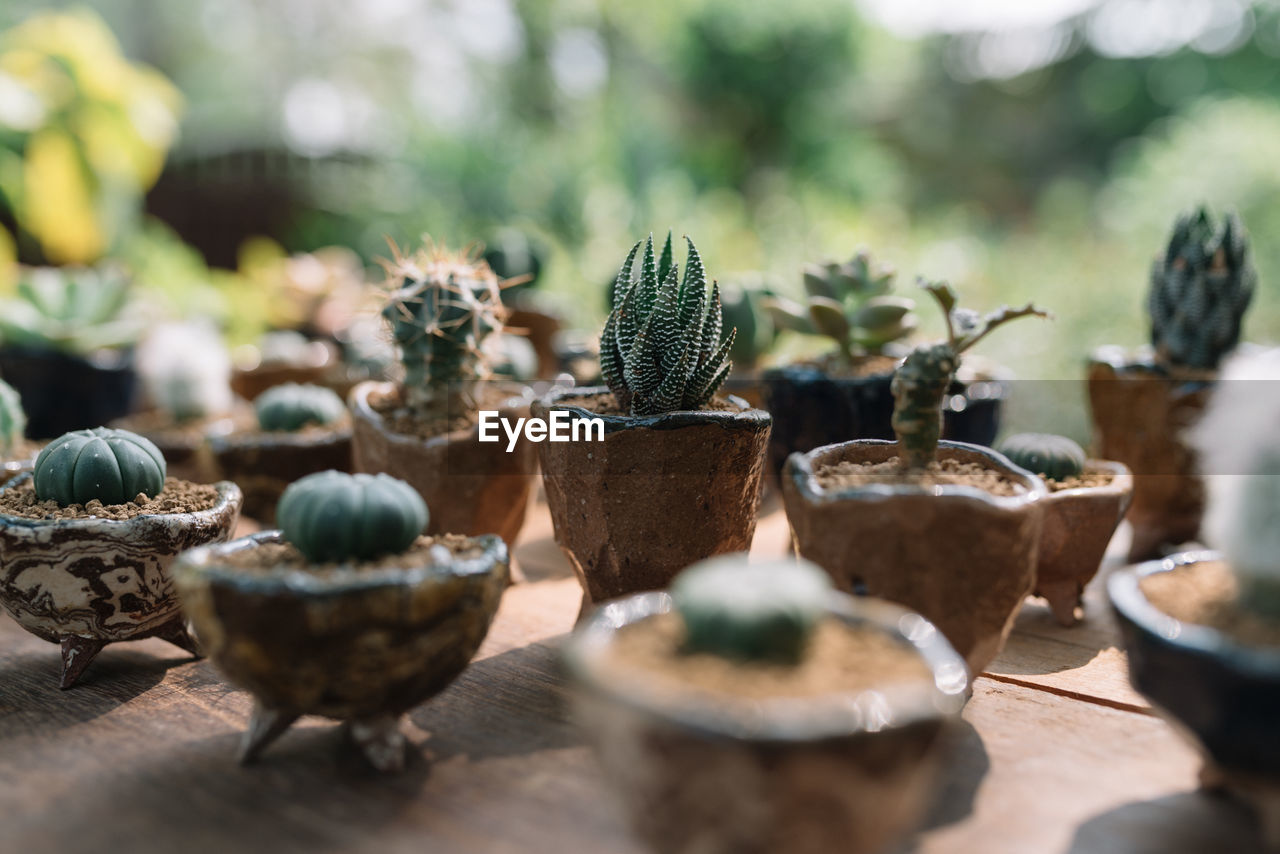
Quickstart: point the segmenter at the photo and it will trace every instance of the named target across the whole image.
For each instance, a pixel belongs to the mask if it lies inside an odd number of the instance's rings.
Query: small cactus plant
[[[732,329],[722,338],[722,311],[718,285],[713,283],[708,301],[704,266],[692,241],[687,238],[688,254],[683,280],[673,256],[670,232],[659,259],[655,257],[652,234],[646,242],[638,279],[634,275],[634,262],[641,243],[633,245],[614,283],[612,308],[601,335],[600,362],[602,375],[620,407],[635,415],[651,415],[674,411],[700,409],[715,395],[732,367],[727,355],[736,335]]]
[[[1153,262],[1147,308],[1151,319],[1151,341],[1159,361],[1167,365],[1203,370],[1216,370],[1224,356],[1238,345],[1242,318],[1255,292],[1257,274],[1250,256],[1249,240],[1239,217],[1228,212],[1217,225],[1206,208],[1202,207],[1178,217],[1164,253]]]
[[[807,334],[826,336],[835,342],[838,356],[847,366],[863,356],[883,353],[887,345],[910,335],[918,327],[912,300],[891,294],[895,272],[891,267],[875,264],[865,250],[859,250],[851,260],[843,263],[808,264],[802,275],[808,299],[804,305],[783,297],[769,297],[762,301],[777,327]]]
[[[685,625],[685,653],[708,653],[729,659],[745,661],[769,661],[794,665],[802,659],[814,628],[823,615],[832,588],[829,576],[819,566],[802,559],[749,563],[745,553],[708,558],[691,566],[674,579],[671,589],[673,605]]]
[[[389,326],[404,367],[404,396],[406,405],[427,421],[475,409],[479,383],[490,375],[485,346],[487,338],[501,332],[506,315],[500,296],[501,282],[484,261],[476,258],[473,251],[454,252],[430,243],[408,257],[392,244],[393,260],[385,263],[390,293],[382,314]]]
[[[106,505],[117,505],[133,501],[139,494],[152,499],[164,489],[167,464],[159,449],[148,439],[128,431],[101,428],[70,432],[49,443],[37,457],[34,469],[34,489],[37,500],[52,500],[63,507],[75,504],[84,505],[95,499]]]
[[[1052,434],[1025,433],[1008,436],[996,448],[1015,465],[1051,480],[1060,482],[1083,474],[1086,461],[1085,452],[1079,444],[1067,437]]]
[[[429,516],[428,509],[419,494],[405,482],[383,474],[348,474],[330,470],[306,476],[287,487],[277,505],[276,518],[285,538],[313,563],[371,559],[384,555],[404,552],[426,528]]]
[[[1016,310],[1006,306],[983,317],[975,311],[957,308],[957,295],[949,285],[920,280],[920,284],[941,306],[946,320],[947,336],[946,341],[918,345],[896,371],[891,382],[894,405],[892,424],[900,446],[903,465],[909,471],[923,470],[936,460],[937,448],[941,436],[943,417],[942,408],[944,396],[960,363],[961,355],[1001,325],[1018,317],[1049,315],[1030,304]]]
[[[347,411],[343,401],[334,391],[321,386],[291,383],[274,386],[261,393],[253,402],[260,429],[271,432],[295,432],[309,425],[328,425],[339,421]]]
[[[16,452],[23,440],[26,427],[26,419],[18,392],[2,380],[0,380],[0,461],[10,459],[12,454]]]

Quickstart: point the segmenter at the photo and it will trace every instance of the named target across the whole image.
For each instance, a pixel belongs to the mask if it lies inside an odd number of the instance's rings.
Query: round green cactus
[[[0,380],[0,460],[5,459],[16,450],[23,439],[26,426],[26,419],[18,392],[2,380]]]
[[[278,431],[293,432],[311,424],[326,425],[338,422],[347,411],[343,399],[330,389],[316,385],[284,384],[267,389],[255,399],[254,404],[260,428],[265,431]]]
[[[133,500],[140,494],[153,498],[164,489],[166,465],[163,455],[153,443],[141,436],[124,430],[95,428],[71,432],[49,443],[37,457],[34,470],[34,487],[37,500],[53,500],[60,506],[83,505],[95,499],[106,505],[119,505]]]
[[[1086,456],[1080,445],[1069,438],[1052,434],[1024,433],[1009,436],[1000,443],[997,450],[1017,466],[1051,480],[1060,481],[1079,476],[1084,472]]]
[[[806,560],[774,560],[750,564],[745,553],[705,559],[682,572],[671,585],[672,603],[686,626],[685,651],[709,653],[728,659],[796,663],[802,659],[813,630],[823,615],[832,586],[828,575],[818,566]]]
[[[276,518],[285,537],[312,563],[349,560],[365,560],[405,551],[425,529],[429,518],[428,509],[419,494],[405,482],[383,474],[347,474],[331,470],[309,475],[293,483],[286,489],[277,505]]]

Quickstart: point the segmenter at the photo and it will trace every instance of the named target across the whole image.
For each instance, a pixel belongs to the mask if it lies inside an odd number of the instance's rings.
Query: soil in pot
[[[1150,603],[1162,612],[1182,622],[1214,628],[1243,645],[1280,648],[1280,623],[1262,618],[1258,614],[1239,607],[1239,589],[1237,579],[1225,562],[1217,560],[1206,560],[1180,566],[1170,571],[1145,576],[1139,582],[1139,588]]]
[[[209,438],[219,477],[237,482],[244,493],[244,514],[268,526],[274,523],[276,503],[289,484],[309,474],[327,470],[352,472],[352,428],[350,419],[345,417],[336,423],[327,425],[310,424],[296,431],[262,431],[251,423],[249,429]]]
[[[152,498],[140,494],[134,501],[113,505],[105,505],[95,499],[84,505],[72,504],[64,507],[52,500],[37,500],[31,479],[0,492],[0,514],[30,519],[46,520],[97,519],[124,520],[146,515],[161,515],[202,512],[212,509],[220,501],[218,488],[212,484],[197,483],[170,477],[165,480],[164,489]]]

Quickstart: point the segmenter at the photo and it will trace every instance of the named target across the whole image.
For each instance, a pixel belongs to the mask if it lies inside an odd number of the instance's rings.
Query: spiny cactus
[[[23,440],[26,427],[26,419],[18,392],[2,380],[0,380],[0,462],[10,459]]]
[[[1031,433],[1009,435],[998,445],[997,450],[1017,466],[1049,479],[1059,482],[1082,475],[1086,462],[1085,452],[1079,444],[1067,437],[1051,434]]]
[[[996,328],[1011,320],[1026,316],[1049,316],[1029,303],[1021,309],[1004,307],[983,317],[975,311],[957,308],[957,294],[945,283],[931,283],[921,279],[919,283],[941,306],[946,319],[947,337],[946,341],[916,346],[896,372],[890,385],[895,402],[892,423],[901,449],[901,457],[905,468],[912,471],[924,469],[935,460],[942,429],[944,396],[959,365],[961,355]]]
[[[600,364],[604,379],[620,406],[634,415],[648,415],[681,410],[697,410],[707,403],[720,387],[732,366],[727,356],[736,335],[733,329],[722,339],[722,310],[718,285],[713,283],[708,301],[704,266],[692,241],[686,237],[688,252],[685,274],[682,280],[674,258],[670,231],[660,258],[655,258],[652,234],[646,242],[638,279],[634,275],[634,264],[641,242],[632,247],[614,283],[613,306],[601,335]]]
[[[133,501],[140,493],[152,499],[164,489],[166,464],[162,454],[154,444],[143,437],[128,431],[102,428],[69,432],[49,443],[36,458],[33,481],[36,498],[42,501],[52,499],[60,506],[83,505],[95,499],[107,506]]]
[[[860,356],[881,353],[888,344],[911,334],[917,326],[913,300],[891,295],[895,273],[892,267],[873,263],[867,251],[859,250],[849,262],[806,265],[803,276],[807,299],[804,305],[783,297],[769,297],[762,302],[779,328],[831,338],[837,344],[837,352],[847,365]]]
[[[823,616],[832,587],[828,574],[810,561],[779,559],[750,564],[745,553],[708,558],[691,566],[678,575],[671,587],[672,601],[685,626],[685,653],[708,653],[733,660],[770,661],[793,664],[802,660],[814,627]]]
[[[1241,320],[1253,296],[1258,276],[1251,260],[1247,235],[1238,215],[1228,212],[1217,226],[1205,206],[1178,217],[1164,253],[1153,262],[1148,307],[1151,323],[1151,340],[1158,359],[1166,364],[1204,370],[1216,370],[1222,359],[1239,341]]]
[[[145,326],[145,318],[130,309],[128,301],[130,282],[117,268],[33,268],[21,270],[15,297],[0,301],[0,342],[6,346],[84,355],[100,349],[121,347],[135,344]]]
[[[288,486],[278,502],[276,517],[284,536],[312,563],[351,560],[368,560],[383,555],[403,553],[427,527],[428,509],[417,491],[403,481],[384,474],[347,474],[331,470],[308,475]]]
[[[485,262],[476,258],[473,250],[455,252],[430,243],[407,257],[392,244],[393,260],[383,263],[388,273],[389,298],[381,313],[388,323],[405,369],[404,392],[406,404],[428,421],[473,409],[479,384],[490,373],[484,350],[485,339],[501,331],[506,315],[500,296],[501,282]]]
[[[291,383],[274,386],[261,393],[253,402],[260,429],[264,431],[297,431],[308,425],[328,425],[339,421],[347,411],[344,402],[334,391],[321,386]]]

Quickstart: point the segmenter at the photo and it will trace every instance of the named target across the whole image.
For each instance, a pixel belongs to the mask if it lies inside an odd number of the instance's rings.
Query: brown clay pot
[[[1094,429],[1094,456],[1124,463],[1134,474],[1133,498],[1127,517],[1134,531],[1128,559],[1131,563],[1158,557],[1165,551],[1198,537],[1205,496],[1203,483],[1196,470],[1196,455],[1182,438],[1182,433],[1199,419],[1215,380],[1204,373],[1190,377],[1174,376],[1149,361],[1128,357],[1120,348],[1102,348],[1088,362],[1088,391]]]
[[[388,431],[382,416],[370,405],[370,395],[376,391],[391,391],[391,383],[365,382],[355,387],[348,398],[354,421],[353,457],[356,472],[390,474],[407,482],[419,492],[430,509],[429,534],[452,533],[473,536],[496,532],[511,548],[523,526],[537,470],[537,452],[530,443],[521,439],[511,453],[506,452],[506,437],[495,443],[480,443],[478,426],[428,439]],[[521,386],[512,386],[512,396],[494,408],[506,419],[529,416],[528,390]]]
[[[792,454],[784,467],[781,490],[797,553],[828,570],[837,587],[848,592],[864,593],[902,604],[936,624],[976,676],[1001,651],[1022,601],[1033,589],[1047,487],[1038,477],[1018,468],[987,447],[944,441],[939,444],[938,458],[972,462],[1003,472],[1026,490],[1016,496],[997,496],[971,486],[951,485],[925,488],[904,484],[878,484],[827,491],[813,474],[825,465],[842,462],[877,463],[898,455],[897,442],[867,439],[829,445],[804,453]]]
[[[1109,543],[1125,513],[1133,496],[1133,476],[1123,464],[1104,460],[1087,460],[1086,471],[1104,471],[1113,474],[1111,482],[1103,486],[1051,491],[1044,499],[1044,524],[1040,542],[1035,595],[1045,598],[1059,624],[1069,628],[1078,622],[1077,610],[1082,607],[1083,588],[1095,576]]]
[[[289,484],[309,474],[331,469],[346,472],[352,472],[352,430],[348,424],[329,428],[309,429],[294,433],[251,431],[210,437],[210,445],[220,477],[237,483],[244,492],[244,515],[269,526],[274,524],[276,503]]]
[[[598,415],[589,409],[557,402],[566,397],[604,397],[612,394],[603,387],[557,390],[533,404],[533,415],[545,419],[550,409],[563,409],[575,418],[600,418],[604,423],[604,442],[543,442],[538,445],[546,494],[556,538],[572,565],[584,589],[584,607],[623,595],[666,587],[678,572],[698,560],[715,555],[748,550],[754,533],[771,418],[766,411],[750,408],[741,398],[727,397],[735,410],[687,411],[651,416]]]

